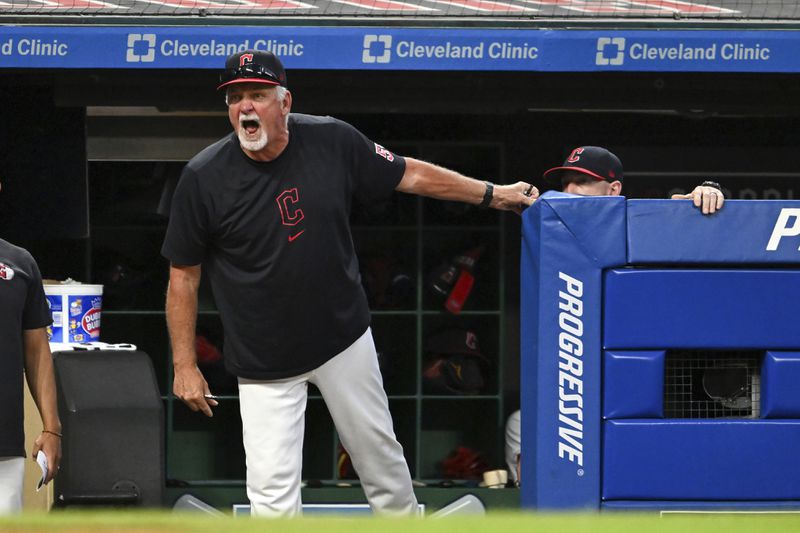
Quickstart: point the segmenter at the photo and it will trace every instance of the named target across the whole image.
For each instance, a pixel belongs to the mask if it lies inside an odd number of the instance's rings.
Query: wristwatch
[[[482,202],[477,206],[481,209],[487,209],[489,206],[493,197],[494,184],[488,181],[485,181],[486,188],[484,196]]]
[[[714,188],[721,191],[721,187],[719,183],[712,181],[708,180],[701,183],[701,186],[705,186]]]

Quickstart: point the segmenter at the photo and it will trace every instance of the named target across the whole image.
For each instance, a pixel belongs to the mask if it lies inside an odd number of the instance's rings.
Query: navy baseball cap
[[[272,52],[256,50],[245,50],[231,55],[226,59],[224,72],[220,76],[220,85],[216,88],[219,89],[237,83],[262,83],[277,86],[287,87],[287,80],[284,68],[280,60]]]
[[[618,181],[623,182],[623,167],[618,157],[604,148],[593,146],[583,146],[573,150],[561,166],[547,170],[543,176],[547,181],[558,182],[565,171],[577,171],[593,177],[599,181],[605,180],[609,182]]]

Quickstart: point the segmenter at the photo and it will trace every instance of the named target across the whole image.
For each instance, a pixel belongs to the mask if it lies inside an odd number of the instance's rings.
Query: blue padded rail
[[[797,455],[797,445],[800,441],[800,420],[610,420],[604,422],[604,465],[602,496],[604,500],[722,500],[741,501],[764,500],[800,500],[800,462]]]
[[[768,351],[765,355],[762,365],[761,381],[761,418],[800,418],[800,351],[786,352]]]
[[[601,344],[602,270],[625,262],[625,200],[620,197],[584,197],[548,192],[522,214],[523,238],[521,254],[521,373],[522,437],[525,459],[521,462],[522,476],[521,505],[543,509],[598,509],[600,500],[601,452]]]
[[[672,349],[706,350],[725,349],[774,352],[800,352],[800,201],[728,201],[719,214],[704,216],[686,200],[626,200],[620,197],[580,197],[550,192],[523,213],[521,263],[521,391],[523,448],[521,506],[540,509],[603,509],[627,502],[713,500],[743,508],[785,500],[790,507],[800,501],[800,459],[796,459],[800,433],[800,421],[774,418],[797,416],[796,363],[779,357],[765,357],[761,413],[769,419],[727,420],[682,420],[661,418],[664,384],[658,373],[658,357],[625,356],[624,351],[663,353]],[[613,354],[603,361],[603,349]]]
[[[765,269],[757,270],[724,270],[644,269],[631,268],[610,270],[605,273],[604,330],[604,348],[609,349],[728,348],[733,349],[797,349],[800,345],[800,270]]]
[[[728,200],[722,209],[713,215],[702,216],[689,200],[628,200],[627,205],[628,233],[628,264],[674,263],[711,264],[800,263],[800,201]]]
[[[664,371],[666,351],[608,351],[603,353],[603,418],[608,419],[633,418],[662,418],[664,406]]]

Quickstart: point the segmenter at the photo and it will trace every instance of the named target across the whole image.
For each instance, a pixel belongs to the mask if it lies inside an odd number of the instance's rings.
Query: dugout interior
[[[170,354],[161,308],[168,267],[158,253],[165,222],[158,209],[166,183],[176,178],[185,160],[230,130],[221,97],[214,90],[217,73],[204,71],[47,70],[0,69],[0,104],[5,111],[0,127],[2,182],[0,221],[4,238],[28,248],[38,260],[45,277],[106,284],[107,292],[101,339],[108,342],[132,342],[152,358],[166,414],[166,479],[195,488],[221,507],[243,501],[244,466],[234,386],[230,377],[211,363],[208,370],[225,399],[212,422],[194,417],[170,396]],[[499,184],[530,179],[544,190],[541,172],[560,163],[575,145],[605,145],[620,156],[626,168],[625,193],[631,197],[662,198],[711,178],[721,182],[730,198],[794,199],[799,193],[794,155],[800,129],[797,76],[778,74],[414,72],[299,71],[289,71],[295,111],[331,115],[349,121],[372,139],[397,152],[423,158]],[[444,480],[440,461],[462,443],[482,452],[491,466],[503,467],[503,427],[506,416],[520,405],[519,243],[522,224],[518,216],[458,209],[399,196],[382,213],[357,213],[356,243],[365,258],[388,253],[408,271],[416,291],[410,302],[374,309],[377,340],[395,349],[387,387],[398,433],[415,478],[437,488]],[[477,330],[484,351],[493,358],[486,389],[476,396],[428,396],[421,388],[425,338],[434,331],[453,325]],[[465,249],[485,243],[489,250],[478,263],[475,291],[461,315],[449,315],[425,288],[429,270]],[[310,401],[304,477],[326,487],[353,481],[339,470],[338,441],[321,400]],[[221,349],[221,330],[211,302],[206,299],[198,322],[211,346]],[[496,497],[499,505],[516,505],[515,496]],[[454,479],[455,487],[468,488],[472,480]],[[184,489],[171,487],[167,497],[176,497]]]

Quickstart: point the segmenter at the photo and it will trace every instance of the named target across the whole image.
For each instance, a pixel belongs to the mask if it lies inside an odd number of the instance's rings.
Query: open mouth
[[[238,126],[236,133],[242,147],[246,150],[258,152],[266,146],[268,141],[267,130],[262,127],[262,122],[259,116],[253,113],[239,115]]]
[[[250,119],[246,119],[239,122],[247,134],[251,135],[255,133],[259,129],[260,125],[259,121]]]
[[[253,135],[259,130],[260,126],[260,120],[258,116],[251,113],[252,114],[241,115],[239,118],[239,124],[241,129],[248,135]]]

